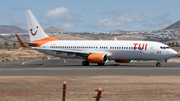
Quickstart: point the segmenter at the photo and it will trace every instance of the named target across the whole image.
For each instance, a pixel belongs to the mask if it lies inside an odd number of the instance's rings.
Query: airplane
[[[84,41],[76,40],[61,40],[48,36],[38,22],[30,10],[26,10],[26,15],[29,34],[30,38],[30,42],[28,43],[28,47],[35,49],[40,52],[54,56],[58,57],[67,58],[82,59],[82,65],[85,66],[89,66],[90,63],[95,63],[101,66],[108,62],[108,60],[113,60],[118,63],[129,63],[133,61],[131,60],[155,60],[157,61],[156,66],[161,66],[161,62],[163,62],[167,59],[168,59],[177,55],[177,52],[165,44],[159,42],[151,41],[126,41],[122,40],[118,41],[117,39],[115,40],[82,40]],[[19,35],[16,35],[21,46],[21,47],[18,51],[24,47],[26,47],[18,36]]]

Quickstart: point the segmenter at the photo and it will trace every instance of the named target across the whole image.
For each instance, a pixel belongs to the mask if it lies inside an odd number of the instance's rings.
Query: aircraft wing
[[[107,54],[109,56],[112,54],[105,52],[100,51],[102,52],[92,51],[79,51],[75,50],[61,49],[52,49],[51,47],[51,49],[36,47],[32,47],[35,49],[40,50],[44,50],[56,52],[56,54],[60,54],[67,53],[67,57],[69,55],[73,56],[71,55],[77,56],[86,57],[90,54],[96,54],[94,53],[98,54],[96,53]]]

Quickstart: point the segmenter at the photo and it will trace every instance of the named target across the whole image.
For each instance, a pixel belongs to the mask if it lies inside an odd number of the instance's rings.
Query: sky
[[[49,27],[54,26],[60,29],[72,32],[106,32],[115,30],[136,31],[152,31],[166,28],[168,26],[180,20],[180,0],[0,0],[0,25],[15,25],[23,29],[28,30],[27,25],[26,19],[25,10],[31,10],[34,15],[40,24],[44,29]]]

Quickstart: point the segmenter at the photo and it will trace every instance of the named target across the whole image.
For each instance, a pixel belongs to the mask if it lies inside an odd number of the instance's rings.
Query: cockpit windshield
[[[164,49],[170,49],[170,47],[164,47],[162,46],[159,48]]]

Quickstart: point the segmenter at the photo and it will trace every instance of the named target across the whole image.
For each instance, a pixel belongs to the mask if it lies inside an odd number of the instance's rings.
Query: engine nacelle
[[[133,61],[131,60],[114,60],[115,62],[120,63],[129,63]]]
[[[106,63],[108,60],[108,58],[106,54],[90,54],[88,57],[88,62],[91,63]]]

